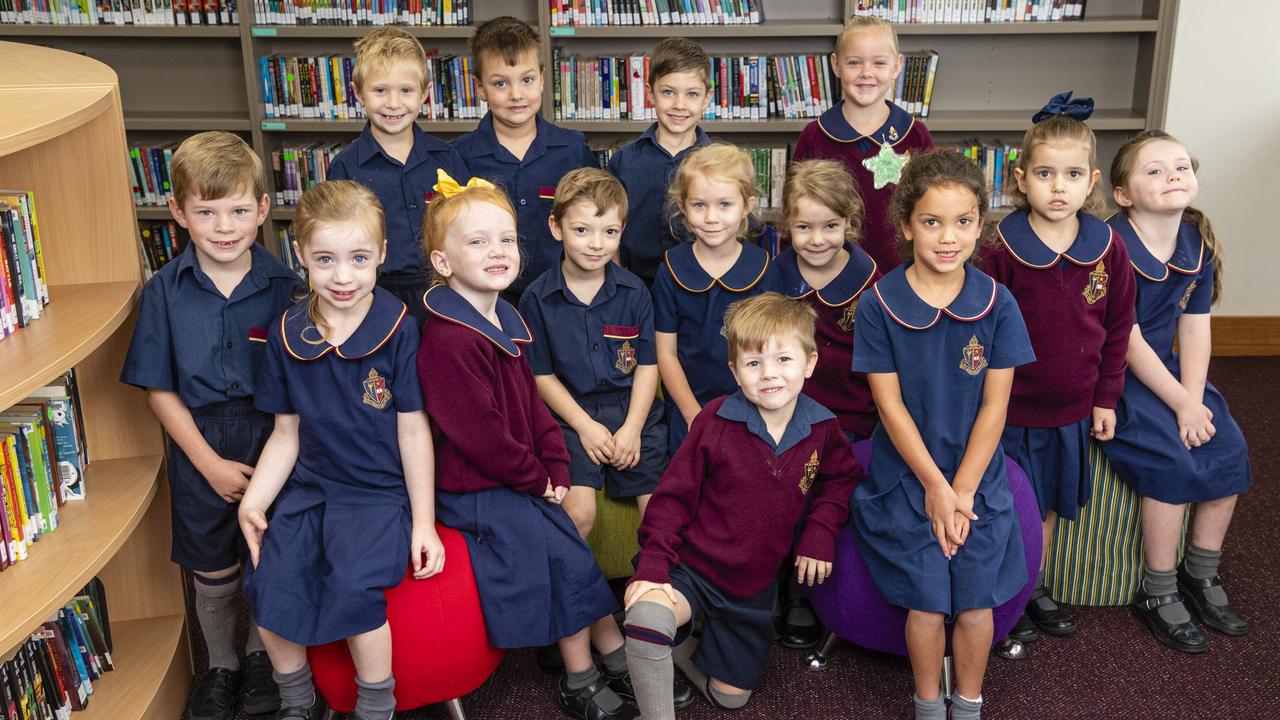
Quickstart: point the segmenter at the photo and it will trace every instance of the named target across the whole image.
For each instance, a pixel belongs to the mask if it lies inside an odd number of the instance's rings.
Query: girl
[[[869,437],[878,419],[865,373],[851,373],[854,319],[860,295],[880,277],[875,261],[860,248],[865,208],[853,181],[841,163],[831,160],[807,160],[790,165],[783,191],[783,226],[792,246],[776,259],[784,294],[807,300],[817,313],[816,332],[818,359],[814,373],[804,386],[804,393],[835,413],[844,432],[854,441]],[[781,642],[788,647],[812,647],[818,640],[816,622],[799,582],[791,576],[782,584],[786,598]]]
[[[915,683],[916,718],[941,720],[947,713],[939,688],[948,619],[954,622],[952,641],[957,681],[951,717],[961,720],[980,717],[982,683],[993,632],[991,609],[1013,597],[1026,583],[1025,559],[1000,445],[1014,369],[1035,359],[1017,305],[1008,290],[967,262],[981,237],[988,190],[975,163],[956,153],[932,152],[911,159],[894,194],[892,209],[908,264],[885,275],[856,312],[853,370],[866,372],[881,421],[875,430],[868,474],[855,490],[851,508],[856,539],[878,588],[888,602],[908,609],[906,637]]]
[[[924,123],[886,97],[896,85],[904,63],[893,26],[883,19],[869,16],[853,16],[845,23],[830,58],[831,67],[842,88],[842,100],[805,127],[796,143],[792,161],[820,158],[838,160],[845,165],[861,190],[866,207],[866,219],[861,245],[884,273],[901,263],[896,246],[897,231],[889,216],[890,199],[905,162],[914,154],[933,147],[931,136]]]
[[[754,168],[746,152],[732,145],[717,143],[695,149],[679,164],[668,190],[668,202],[675,222],[683,222],[694,239],[668,250],[653,285],[657,359],[666,398],[670,452],[674,454],[702,406],[713,399],[736,391],[737,387],[730,370],[723,320],[727,307],[733,302],[767,291],[780,289],[777,273],[767,253],[757,246],[742,244],[757,199]]]
[[[427,312],[417,364],[424,397],[437,453],[437,499],[441,523],[461,531],[467,540],[490,641],[500,648],[544,646],[557,640],[567,670],[559,684],[559,701],[563,710],[578,719],[638,718],[636,708],[622,702],[615,690],[630,691],[622,635],[611,614],[618,606],[589,549],[561,504],[569,487],[568,456],[561,429],[540,398],[521,346],[533,340],[518,311],[499,296],[520,272],[515,213],[505,193],[484,180],[473,179],[463,189],[442,173],[424,227],[424,243],[438,282],[423,296]],[[591,655],[591,639],[602,656],[605,672],[597,670]]]
[[[1075,631],[1075,619],[1049,596],[1044,585],[1044,564],[1058,515],[1074,520],[1090,497],[1088,453],[1090,437],[1107,442],[1114,435],[1116,403],[1124,383],[1125,354],[1133,321],[1134,284],[1124,243],[1118,241],[1108,225],[1087,212],[1101,208],[1095,135],[1083,121],[1092,113],[1092,99],[1071,99],[1069,92],[1054,97],[1035,117],[1022,142],[1023,152],[1014,173],[1017,185],[1013,195],[1019,207],[998,225],[998,241],[984,260],[984,269],[1012,292],[1026,321],[1037,360],[1016,371],[1002,443],[1005,451],[1027,471],[1040,505],[1044,543],[1038,580],[1023,616],[1009,636],[1024,642],[1036,639],[1036,628],[1059,637]]]
[[[364,720],[387,720],[394,710],[390,631],[386,619],[383,589],[399,584],[411,559],[415,578],[428,578],[443,569],[444,550],[434,528],[431,439],[414,365],[419,333],[402,302],[375,285],[378,267],[385,255],[385,229],[382,209],[372,192],[354,181],[321,182],[301,196],[293,225],[295,253],[308,271],[312,290],[308,298],[292,306],[270,330],[255,403],[259,409],[276,414],[275,425],[240,505],[239,520],[253,563],[245,585],[279,684],[282,708],[276,717],[313,720],[325,715],[325,701],[314,692],[304,647],[346,638],[356,666],[358,694],[354,717]]]
[[[1206,379],[1211,346],[1209,310],[1221,293],[1222,253],[1208,219],[1191,205],[1198,194],[1197,163],[1182,144],[1160,130],[1138,134],[1122,145],[1110,169],[1115,201],[1123,209],[1109,221],[1127,245],[1137,277],[1137,303],[1127,358],[1129,371],[1117,409],[1115,440],[1103,446],[1114,470],[1140,495],[1146,568],[1132,607],[1159,641],[1184,653],[1208,650],[1208,640],[1192,623],[1184,599],[1205,625],[1230,635],[1245,635],[1248,621],[1230,605],[1217,572],[1222,546],[1238,496],[1252,484],[1246,441],[1221,395]],[[1195,504],[1186,554],[1175,571],[1187,503]]]

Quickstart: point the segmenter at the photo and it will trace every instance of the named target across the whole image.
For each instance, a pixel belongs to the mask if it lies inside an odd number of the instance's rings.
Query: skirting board
[[[1255,356],[1280,355],[1280,316],[1215,316],[1211,317],[1212,331],[1213,354],[1221,356]]]

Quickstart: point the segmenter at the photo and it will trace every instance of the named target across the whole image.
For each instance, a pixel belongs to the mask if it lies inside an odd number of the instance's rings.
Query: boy
[[[477,129],[458,138],[452,145],[465,160],[472,175],[492,181],[505,190],[517,212],[517,228],[521,243],[521,274],[503,295],[516,306],[523,289],[560,259],[560,246],[551,235],[547,222],[556,186],[566,172],[581,167],[594,167],[598,164],[582,133],[561,128],[539,117],[544,83],[538,34],[521,20],[503,15],[478,25],[470,41],[473,73],[477,83],[479,97],[489,105],[489,112],[480,120]]]
[[[437,178],[437,169],[443,169],[453,177],[467,178],[466,165],[451,146],[420,129],[416,122],[426,91],[428,72],[424,50],[417,39],[397,27],[380,27],[355,43],[356,63],[352,76],[353,90],[369,121],[358,138],[335,158],[328,172],[328,180],[349,179],[362,183],[374,191],[383,207],[387,235],[386,256],[377,283],[403,301],[420,326],[426,316],[423,297],[428,284],[427,267],[420,238],[423,221]]]
[[[910,156],[933,147],[931,136],[923,123],[886,98],[902,69],[903,60],[893,26],[881,18],[855,15],[845,23],[830,59],[833,71],[840,80],[843,99],[804,128],[795,146],[792,160],[831,159],[843,162],[856,182],[866,207],[862,247],[874,260],[883,274],[903,263],[897,252],[897,234],[889,220],[888,206],[903,165]]]
[[[804,301],[769,292],[732,304],[726,316],[730,366],[740,391],[709,402],[699,413],[651,499],[638,534],[641,545],[635,573],[626,588],[626,650],[637,703],[645,720],[671,720],[672,646],[679,645],[676,658],[685,674],[715,707],[732,710],[745,705],[764,672],[774,634],[773,615],[778,567],[792,545],[796,525],[811,500],[806,523],[795,545],[797,577],[810,585],[830,576],[836,530],[848,519],[850,495],[862,472],[835,415],[800,392],[818,361],[814,337],[815,311]],[[694,618],[704,621],[700,641],[688,641]]]
[[[242,139],[227,132],[205,132],[189,137],[173,155],[171,168],[173,195],[168,207],[176,221],[189,232],[191,241],[181,253],[154,275],[142,290],[137,322],[120,381],[147,389],[150,405],[169,436],[167,465],[172,507],[172,561],[192,572],[197,620],[208,647],[209,671],[196,683],[184,720],[228,720],[239,707],[248,714],[274,712],[280,703],[265,650],[251,616],[244,666],[234,650],[244,546],[236,520],[238,505],[273,426],[273,417],[253,409],[254,387],[269,326],[288,308],[300,278],[255,242],[269,208],[260,159]]]
[[[619,149],[610,160],[608,168],[626,187],[631,211],[628,226],[623,235],[620,262],[641,278],[647,287],[652,284],[665,252],[688,236],[680,227],[674,235],[666,208],[667,192],[674,169],[689,151],[710,141],[698,124],[709,102],[708,85],[709,57],[699,45],[685,38],[667,38],[653,49],[650,64],[650,79],[646,91],[655,109],[657,120],[637,139]]]

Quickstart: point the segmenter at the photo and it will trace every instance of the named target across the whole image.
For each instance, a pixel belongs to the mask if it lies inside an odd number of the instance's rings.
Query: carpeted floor
[[[1030,657],[1016,663],[992,657],[985,686],[987,719],[1125,718],[1135,720],[1210,717],[1240,720],[1280,718],[1280,621],[1269,615],[1268,598],[1280,596],[1280,523],[1280,490],[1273,482],[1280,468],[1280,358],[1215,358],[1209,376],[1225,395],[1249,442],[1256,486],[1241,499],[1225,549],[1222,574],[1234,603],[1251,618],[1250,634],[1236,639],[1210,631],[1212,651],[1198,656],[1185,655],[1160,646],[1127,608],[1076,608],[1080,631],[1068,638],[1042,638],[1030,646]],[[874,653],[843,643],[826,670],[816,674],[800,667],[806,653],[775,646],[764,682],[748,706],[732,715],[735,720],[838,718],[911,718],[911,676],[905,659]],[[531,651],[511,652],[489,682],[463,700],[469,720],[563,717],[555,703],[554,678],[538,671]],[[724,716],[700,699],[679,717],[695,720]],[[442,707],[430,707],[400,715],[411,720],[446,717]],[[203,656],[202,641],[196,637],[196,658]]]

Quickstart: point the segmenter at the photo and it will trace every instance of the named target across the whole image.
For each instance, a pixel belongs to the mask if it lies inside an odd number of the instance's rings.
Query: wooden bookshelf
[[[75,367],[90,461],[85,471],[86,500],[69,502],[60,509],[60,526],[28,548],[28,559],[0,573],[0,657],[8,657],[41,622],[48,619],[96,574],[107,589],[117,669],[96,683],[89,718],[179,717],[191,678],[182,584],[178,568],[168,561],[169,515],[167,485],[161,481],[163,436],[142,392],[119,384],[118,378],[130,337],[141,278],[135,216],[124,157],[126,148],[120,89],[114,70],[91,58],[37,45],[0,42],[0,66],[7,69],[0,91],[0,187],[34,191],[51,301],[42,317],[0,342],[0,409]]]

